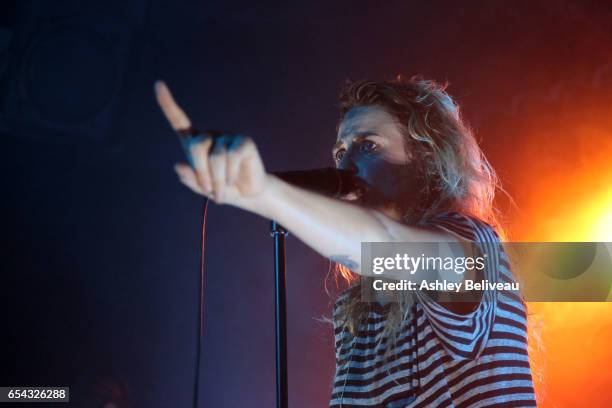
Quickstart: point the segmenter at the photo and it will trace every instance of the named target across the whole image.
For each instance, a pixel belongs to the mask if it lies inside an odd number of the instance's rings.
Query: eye
[[[364,140],[362,144],[361,145],[361,150],[365,153],[372,153],[378,150],[379,145],[375,142],[370,140]]]
[[[344,149],[338,149],[333,155],[335,160],[337,161],[341,161],[344,156],[346,152],[346,150]]]

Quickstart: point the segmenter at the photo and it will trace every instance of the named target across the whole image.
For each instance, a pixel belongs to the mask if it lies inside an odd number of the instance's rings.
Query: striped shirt
[[[386,408],[447,407],[463,408],[474,407],[535,407],[536,403],[528,355],[526,308],[518,292],[485,290],[480,301],[470,312],[461,314],[444,307],[424,291],[415,291],[416,299],[408,315],[402,322],[394,348],[384,360],[386,338],[381,338],[390,304],[371,303],[364,320],[359,325],[356,337],[339,325],[339,308],[349,296],[360,296],[359,285],[354,285],[339,295],[335,303],[333,313],[336,354],[336,368],[330,407],[382,407]],[[480,220],[449,211],[432,218],[425,224],[439,226],[474,242],[480,250],[487,254],[483,277],[491,282],[514,282],[508,259],[493,228]]]

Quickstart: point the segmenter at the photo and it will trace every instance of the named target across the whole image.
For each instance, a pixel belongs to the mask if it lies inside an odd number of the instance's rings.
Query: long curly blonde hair
[[[447,84],[441,84],[415,76],[407,80],[399,77],[391,81],[372,81],[364,80],[347,83],[340,94],[340,123],[351,108],[365,106],[374,106],[382,108],[394,117],[404,137],[404,146],[417,160],[410,165],[420,172],[425,181],[425,187],[420,202],[427,204],[421,209],[404,214],[404,222],[416,224],[432,216],[447,211],[454,211],[477,218],[490,224],[503,239],[505,235],[493,202],[497,189],[501,188],[497,175],[481,150],[471,130],[462,119],[458,106],[446,91]],[[335,317],[335,324],[356,335],[360,321],[370,304],[360,301],[359,291],[342,302],[342,306]],[[397,299],[391,303],[387,320],[381,339],[386,338],[395,344],[398,329],[401,323],[409,314],[413,302],[409,292],[397,291]],[[356,284],[371,287],[365,283],[370,278],[361,276],[339,264],[334,264],[336,281],[343,280],[352,286]]]

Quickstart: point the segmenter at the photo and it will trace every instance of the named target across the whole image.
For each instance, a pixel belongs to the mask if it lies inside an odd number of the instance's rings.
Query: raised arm
[[[293,186],[272,175],[267,175],[267,189],[259,196],[250,201],[246,201],[243,208],[268,218],[274,219],[287,228],[301,240],[324,256],[347,267],[355,272],[360,273],[361,242],[392,242],[396,241],[407,242],[421,242],[455,240],[439,230],[426,229],[399,224],[380,212],[364,208],[352,203],[328,197]]]
[[[195,169],[186,164],[177,164],[175,169],[182,183],[195,192],[208,197],[219,204],[228,204],[277,221],[306,244],[327,258],[344,265],[355,272],[360,273],[361,242],[431,242],[440,241],[455,242],[460,241],[456,236],[440,229],[429,229],[401,224],[380,212],[364,208],[352,203],[327,197],[289,184],[266,172],[256,146],[250,138],[238,135],[226,135],[216,138],[206,138],[192,148],[192,157]],[[158,101],[174,130],[189,128],[191,124],[187,116],[176,104],[164,83],[157,83],[156,90]]]

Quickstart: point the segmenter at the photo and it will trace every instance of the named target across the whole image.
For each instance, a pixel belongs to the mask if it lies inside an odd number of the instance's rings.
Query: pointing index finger
[[[175,131],[191,128],[191,122],[185,113],[176,103],[169,89],[163,81],[155,81],[155,92],[157,101],[170,124]]]

